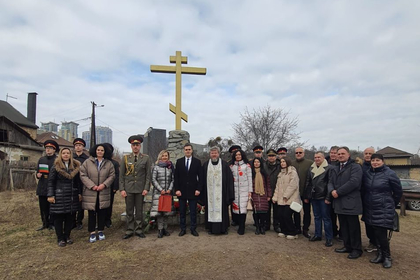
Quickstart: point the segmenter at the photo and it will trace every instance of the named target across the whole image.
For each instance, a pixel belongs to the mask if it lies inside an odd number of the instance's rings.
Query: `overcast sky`
[[[351,149],[391,146],[415,154],[420,146],[420,1],[254,1],[101,1],[97,0],[81,1],[12,1],[0,0],[0,98],[5,101],[7,93],[17,98],[7,100],[26,116],[27,92],[38,92],[37,123],[52,121],[75,121],[79,123],[79,136],[89,128],[89,120],[80,120],[91,116],[91,100],[106,107],[97,109],[97,125],[109,126],[114,132],[114,145],[125,151],[131,150],[126,138],[133,134],[142,134],[150,127],[173,130],[175,126],[174,116],[169,110],[169,103],[175,104],[175,75],[150,73],[150,65],[169,65],[169,57],[179,50],[188,58],[188,66],[207,67],[207,76],[183,75],[183,109],[190,121],[181,127],[191,133],[191,142],[205,144],[212,136],[233,137],[232,123],[239,121],[239,114],[245,110],[269,105],[275,108],[282,108],[299,119],[300,138],[310,146],[348,145]]]

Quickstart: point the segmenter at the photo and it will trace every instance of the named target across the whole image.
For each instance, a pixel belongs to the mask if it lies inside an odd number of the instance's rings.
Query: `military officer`
[[[146,196],[150,188],[151,176],[151,161],[148,155],[140,153],[141,143],[143,142],[143,138],[139,135],[134,135],[129,137],[128,141],[131,145],[132,153],[124,156],[120,168],[120,180],[119,189],[123,198],[125,198],[126,204],[127,229],[123,239],[127,239],[135,235],[141,238],[146,238],[142,230],[143,214],[143,197]]]

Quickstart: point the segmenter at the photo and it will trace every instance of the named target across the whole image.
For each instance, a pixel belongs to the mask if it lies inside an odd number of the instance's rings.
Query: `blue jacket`
[[[375,169],[371,168],[364,173],[363,180],[362,189],[363,211],[363,215],[362,219],[366,224],[392,229],[395,209],[395,207],[400,201],[402,194],[402,188],[400,180],[397,176],[396,173],[387,166],[383,165],[383,166]]]

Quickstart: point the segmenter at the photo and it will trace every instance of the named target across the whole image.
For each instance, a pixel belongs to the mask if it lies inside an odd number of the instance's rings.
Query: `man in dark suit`
[[[184,157],[177,160],[176,165],[174,179],[174,185],[175,193],[179,199],[180,221],[180,226],[181,230],[178,236],[182,236],[186,234],[186,214],[187,200],[189,205],[191,222],[190,227],[191,233],[194,237],[199,235],[196,230],[197,201],[201,191],[201,187],[200,182],[202,169],[200,160],[192,156],[193,148],[191,144],[187,143],[184,147]]]
[[[330,172],[330,176],[328,186],[328,191],[334,199],[333,202],[334,211],[338,216],[344,247],[335,249],[335,252],[340,253],[350,253],[348,256],[349,259],[357,259],[362,255],[361,234],[359,216],[362,212],[361,188],[363,172],[361,166],[351,159],[349,149],[346,147],[340,147],[337,152],[339,166],[333,166]]]

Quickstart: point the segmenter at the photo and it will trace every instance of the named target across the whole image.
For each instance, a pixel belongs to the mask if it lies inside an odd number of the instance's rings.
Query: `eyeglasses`
[[[275,157],[277,155],[268,155],[268,157]]]
[[[295,152],[295,154],[303,154],[303,152]]]

